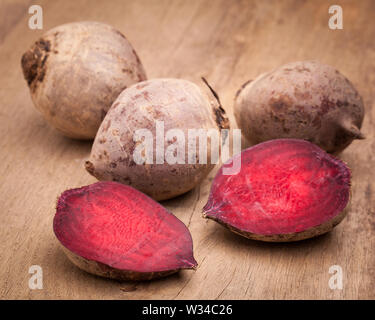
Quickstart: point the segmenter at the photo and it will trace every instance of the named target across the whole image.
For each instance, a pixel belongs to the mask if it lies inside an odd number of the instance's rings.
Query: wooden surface
[[[193,0],[117,1],[37,1],[44,8],[44,30],[66,22],[85,20],[96,20],[111,24],[123,32],[133,44],[142,60],[149,78],[162,77],[178,77],[196,81],[204,75],[220,94],[233,126],[235,122],[232,114],[233,96],[243,82],[287,62],[308,59],[316,59],[336,67],[351,80],[363,96],[366,107],[366,113],[363,130],[368,139],[354,142],[341,156],[353,169],[352,199],[348,209],[348,216],[335,230],[321,237],[297,243],[273,244],[250,241],[228,231],[216,223],[202,219],[201,210],[206,202],[214,171],[201,185],[185,195],[162,203],[189,227],[193,237],[195,257],[199,264],[197,271],[186,271],[162,280],[142,283],[122,283],[94,277],[79,270],[70,263],[60,249],[52,231],[52,222],[56,197],[65,189],[85,185],[96,181],[83,168],[83,162],[88,157],[91,143],[68,140],[49,127],[33,106],[20,67],[21,54],[44,32],[28,29],[28,9],[32,2],[1,0],[0,17],[0,239],[1,266],[0,271],[0,298],[7,299],[97,298],[102,299],[325,299],[375,299],[375,291],[374,183],[375,147],[374,137],[375,61],[375,1],[262,1]],[[333,31],[328,28],[328,8],[330,4],[341,4],[344,12],[344,30]],[[40,265],[43,269],[44,289],[30,291],[28,269],[32,265]],[[332,265],[340,265],[343,270],[343,290],[331,290],[327,284],[331,275],[327,272]]]

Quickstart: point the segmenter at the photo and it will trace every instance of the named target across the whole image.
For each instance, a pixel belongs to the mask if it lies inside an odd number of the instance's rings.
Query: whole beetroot
[[[95,22],[80,22],[61,25],[46,32],[22,57],[22,67],[25,78],[28,84],[33,102],[36,107],[50,124],[68,137],[80,139],[90,139],[94,138],[102,120],[113,102],[121,91],[132,84],[146,79],[146,74],[138,57],[131,45],[123,35],[111,26]]]
[[[244,84],[237,94],[235,99],[234,112],[235,118],[245,137],[253,144],[277,138],[295,138],[304,139],[314,143],[330,153],[338,153],[348,146],[355,139],[362,139],[363,135],[360,131],[364,116],[364,108],[362,99],[349,80],[332,67],[315,61],[305,61],[289,63]]]
[[[198,158],[195,163],[189,162],[188,147],[189,129],[210,130],[229,129],[229,122],[214,91],[206,90],[189,81],[178,79],[152,79],[134,85],[123,91],[114,103],[103,121],[95,138],[90,157],[86,164],[87,171],[98,179],[116,181],[130,185],[157,200],[165,200],[182,194],[190,190],[206,177],[215,165],[211,158],[211,148],[215,150],[220,147],[207,140],[207,163],[201,163]],[[162,123],[164,127],[164,134],[161,139],[163,142],[166,155],[168,148],[179,142],[174,135],[168,137],[169,130],[176,130],[184,134],[185,145],[183,154],[181,158],[182,162],[172,163],[157,163],[156,159],[157,149],[157,123]],[[154,140],[153,147],[153,163],[138,164],[133,158],[139,142],[135,137],[136,130],[149,130]],[[198,150],[200,144],[200,140],[196,145]]]

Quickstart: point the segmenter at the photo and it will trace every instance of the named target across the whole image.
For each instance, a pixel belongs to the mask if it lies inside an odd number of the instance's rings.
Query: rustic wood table
[[[373,193],[375,186],[374,172],[375,160],[375,110],[373,102],[375,98],[375,0],[333,1],[343,7],[344,30],[331,30],[328,26],[330,1],[229,1],[225,0],[85,1],[37,1],[43,8],[43,30],[31,30],[28,26],[28,9],[33,2],[2,0],[0,4],[0,220],[0,298],[7,299],[282,299],[375,299],[375,197]],[[335,66],[352,81],[364,98],[366,113],[363,129],[367,139],[355,142],[339,156],[352,168],[352,197],[345,220],[331,232],[323,236],[297,243],[281,244],[264,243],[248,240],[228,231],[216,223],[202,218],[201,211],[207,199],[210,185],[215,171],[198,187],[187,194],[162,203],[188,226],[193,236],[195,257],[199,264],[197,271],[186,270],[164,279],[150,282],[124,283],[98,278],[81,271],[69,262],[59,247],[52,230],[56,197],[66,189],[96,182],[82,167],[90,151],[91,143],[67,139],[48,126],[33,105],[20,66],[21,55],[45,30],[63,23],[82,20],[93,20],[109,23],[123,32],[135,47],[144,64],[149,78],[162,77],[178,77],[198,82],[204,75],[218,91],[234,127],[235,123],[232,112],[233,98],[241,84],[261,73],[291,61],[314,59]],[[29,289],[29,268],[33,265],[40,265],[43,271],[43,290]],[[328,269],[333,265],[341,266],[343,273],[343,290],[332,290],[328,283],[331,276]]]

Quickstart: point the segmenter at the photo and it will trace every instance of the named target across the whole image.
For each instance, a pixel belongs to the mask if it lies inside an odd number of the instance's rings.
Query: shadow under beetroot
[[[186,192],[178,196],[174,197],[170,199],[159,201],[160,204],[164,206],[174,207],[178,207],[180,206],[191,199],[191,197],[195,192],[196,191],[194,187],[193,189]]]
[[[105,286],[107,285],[119,287],[122,292],[132,292],[146,287],[152,284],[160,287],[180,282],[187,278],[187,275],[181,270],[168,276],[160,278],[148,280],[120,280],[103,277],[89,273],[75,266],[68,258],[57,243],[48,257],[49,260],[55,262],[53,266],[54,274],[66,275],[59,278],[63,281],[67,281],[73,277],[75,282],[80,282],[82,286],[86,286],[90,283],[96,286]]]
[[[334,239],[334,235],[335,231],[334,229],[324,234],[308,239],[298,241],[288,242],[269,242],[249,239],[237,234],[218,224],[216,228],[221,229],[214,233],[217,238],[218,242],[222,241],[232,246],[240,247],[241,249],[266,250],[270,250],[273,252],[288,250],[290,252],[304,252],[300,249],[304,249],[313,250],[317,248],[320,249],[330,244]]]

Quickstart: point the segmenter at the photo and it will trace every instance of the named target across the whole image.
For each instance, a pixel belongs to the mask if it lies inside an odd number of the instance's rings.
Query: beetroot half
[[[313,237],[327,232],[342,221],[346,213],[344,209],[348,203],[350,190],[350,169],[341,161],[328,154],[317,146],[307,141],[295,139],[278,139],[265,142],[246,149],[234,157],[240,157],[241,169],[237,175],[223,175],[223,170],[225,166],[231,167],[233,159],[226,163],[218,172],[213,182],[208,202],[203,209],[204,216],[214,220],[227,227],[232,231],[251,239],[280,242],[301,240]]]
[[[123,280],[148,280],[169,275],[182,269],[195,268],[197,264],[193,256],[192,241],[191,235],[185,225],[172,214],[159,204],[147,196],[131,187],[115,182],[99,182],[88,186],[63,192],[58,200],[56,214],[54,218],[53,226],[56,237],[61,243],[69,259],[80,268],[90,273],[105,277]]]

